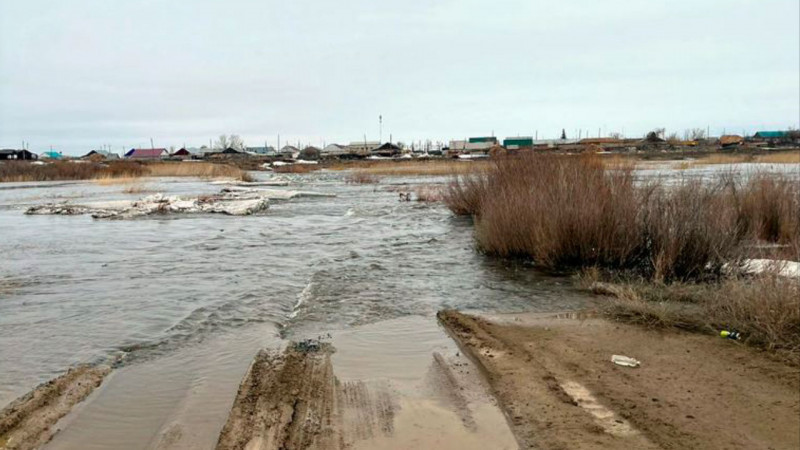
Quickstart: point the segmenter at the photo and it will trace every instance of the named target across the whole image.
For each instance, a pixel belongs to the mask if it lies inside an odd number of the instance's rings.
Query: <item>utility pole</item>
[[[379,115],[379,142],[382,143],[382,115]]]
[[[280,134],[278,134],[277,137],[277,148],[278,146],[277,150],[280,150],[281,146],[280,148]]]
[[[155,149],[154,148],[153,138],[152,137],[150,138],[151,144],[151,149]]]

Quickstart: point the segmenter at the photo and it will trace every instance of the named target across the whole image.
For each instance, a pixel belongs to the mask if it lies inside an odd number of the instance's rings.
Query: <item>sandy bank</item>
[[[439,312],[439,320],[484,372],[520,444],[527,448],[693,448],[787,449],[800,447],[800,385],[797,368],[779,363],[752,349],[718,338],[674,332],[657,332],[598,319],[577,320],[528,316],[503,316],[488,320],[451,311]],[[642,361],[640,368],[619,367],[610,362],[612,354],[626,355]]]
[[[74,405],[82,401],[99,385],[111,369],[106,366],[93,367],[87,366],[79,366],[71,369],[66,373],[38,387],[10,404],[0,412],[0,449],[30,449],[37,448],[47,442],[56,431],[51,429],[59,419],[67,414]]]

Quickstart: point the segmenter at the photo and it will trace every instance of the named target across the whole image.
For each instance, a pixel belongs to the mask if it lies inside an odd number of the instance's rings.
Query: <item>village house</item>
[[[161,159],[169,156],[169,152],[164,148],[154,148],[150,149],[132,149],[125,153],[124,157],[130,159],[146,160]]]
[[[372,150],[371,153],[372,156],[387,157],[393,157],[398,155],[401,153],[402,149],[398,146],[392,143],[387,142]]]
[[[38,159],[38,155],[27,150],[4,149],[0,151],[0,160],[34,160]]]
[[[533,137],[527,136],[518,136],[516,137],[508,137],[503,140],[503,147],[509,150],[529,149],[533,147]]]
[[[333,143],[324,147],[321,151],[321,155],[323,158],[330,157],[343,157],[347,155],[348,151],[346,147],[338,144]]]
[[[290,145],[285,145],[287,146],[282,147],[279,153],[281,157],[294,159],[295,158],[299,155],[300,151],[298,148]]]
[[[50,159],[57,160],[62,159],[62,155],[61,153],[56,151],[51,150],[49,151],[43,152],[39,157],[42,159]]]
[[[246,152],[249,154],[261,156],[276,156],[277,152],[275,148],[271,146],[259,146],[257,147],[246,147]]]
[[[92,150],[80,158],[83,159],[98,160],[115,160],[120,159],[119,154],[103,150]]]
[[[379,147],[381,143],[377,141],[352,141],[347,147],[348,153],[352,155],[361,156],[369,156],[372,150]]]

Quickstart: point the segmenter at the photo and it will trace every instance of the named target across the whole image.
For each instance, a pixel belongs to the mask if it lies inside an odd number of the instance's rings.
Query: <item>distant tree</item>
[[[687,133],[688,140],[693,140],[693,141],[705,139],[706,137],[706,130],[701,128],[694,128],[687,131],[686,135]]]
[[[680,140],[677,132],[674,132],[667,136],[666,140],[671,144],[675,144],[679,142],[679,140]]]
[[[657,129],[647,133],[645,137],[645,141],[650,142],[662,142],[663,140],[659,135],[659,129]]]
[[[565,131],[566,130],[562,128],[561,138],[562,140],[566,140],[567,138]]]
[[[230,143],[227,135],[223,134],[222,134],[214,144],[214,149],[222,151],[230,147]]]
[[[233,134],[229,136],[229,147],[239,151],[243,151],[246,149],[245,144],[242,138],[238,135]]]
[[[609,137],[613,139],[623,139],[623,137],[622,133],[618,132],[613,132],[609,134]]]
[[[223,151],[229,148],[232,148],[238,151],[245,151],[245,144],[242,138],[238,135],[234,134],[228,135],[222,134],[214,144],[214,147],[216,150]]]
[[[652,131],[656,134],[656,136],[664,140],[666,131],[665,128],[656,128]]]

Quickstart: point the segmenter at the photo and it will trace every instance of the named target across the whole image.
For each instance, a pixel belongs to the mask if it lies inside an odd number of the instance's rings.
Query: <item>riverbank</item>
[[[537,315],[502,315],[486,319],[445,310],[438,315],[440,322],[484,373],[521,445],[526,448],[695,448],[788,449],[800,446],[800,430],[796,427],[800,408],[800,387],[797,367],[776,361],[768,355],[729,340],[674,331],[654,331],[595,318],[578,319]],[[610,361],[613,354],[628,356],[641,361],[641,366],[636,368],[615,365]]]
[[[232,178],[244,181],[253,181],[246,171],[231,165],[197,161],[187,162],[174,161],[168,162],[117,161],[101,162],[78,160],[49,162],[5,161],[0,165],[0,182],[29,182],[79,180],[95,180],[106,183],[117,181],[128,182],[136,179],[150,177],[189,177],[212,178]]]

